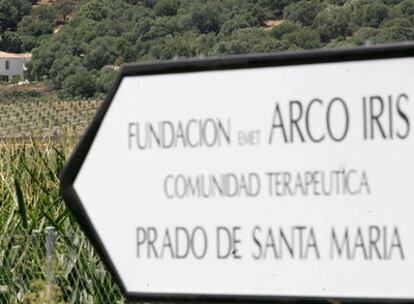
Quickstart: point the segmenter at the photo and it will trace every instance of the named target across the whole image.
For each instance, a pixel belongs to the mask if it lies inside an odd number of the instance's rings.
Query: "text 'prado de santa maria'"
[[[131,299],[187,300],[195,297],[212,300],[276,300],[287,297],[313,299],[329,298],[399,300],[414,299],[412,284],[414,280],[414,226],[412,222],[414,190],[412,183],[414,140],[412,129],[414,118],[414,46],[395,47],[266,56],[256,56],[126,66],[87,134],[75,152],[64,173],[62,191],[68,206],[80,221],[126,296]]]

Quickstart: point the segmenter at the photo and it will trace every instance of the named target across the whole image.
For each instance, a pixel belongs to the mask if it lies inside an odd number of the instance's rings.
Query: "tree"
[[[89,69],[99,70],[106,65],[114,64],[117,58],[123,58],[123,61],[133,61],[136,57],[134,48],[130,42],[124,38],[120,37],[99,37],[90,43],[88,52],[86,53],[83,64]]]
[[[142,37],[142,39],[147,40],[154,40],[162,38],[169,36],[173,36],[178,30],[178,26],[177,21],[175,18],[167,17],[159,17],[153,22],[152,22],[150,27],[148,31]]]
[[[275,52],[286,51],[289,47],[287,44],[281,41],[273,39],[264,39],[264,40],[257,44],[253,46],[251,50],[255,53],[264,53]]]
[[[365,27],[363,27],[358,30],[350,40],[356,45],[364,45],[368,43],[371,43],[376,40],[379,30],[375,28]]]
[[[191,35],[195,37],[191,40],[193,41],[193,46],[194,56],[202,57],[207,56],[214,55],[214,47],[216,44],[219,38],[218,37],[215,33],[211,33],[199,35],[195,32],[190,32],[190,33],[186,35]]]
[[[180,5],[180,4],[179,0],[158,0],[154,7],[155,13],[159,16],[172,16],[176,15],[178,9]]]
[[[96,81],[96,88],[99,92],[106,93],[110,90],[118,74],[116,71],[110,69],[106,69],[101,71],[100,71],[99,75]]]
[[[21,18],[16,35],[12,35],[14,28],[7,30],[2,42],[4,48],[17,50],[20,42],[20,51],[33,49],[32,74],[38,79],[46,79],[61,91],[65,82],[65,94],[75,96],[81,93],[68,93],[74,90],[73,85],[81,76],[81,68],[88,70],[93,81],[92,87],[97,91],[102,92],[107,90],[111,73],[107,73],[108,66],[125,62],[183,57],[213,56],[221,54],[232,54],[282,51],[288,49],[310,49],[324,46],[329,47],[362,45],[367,41],[378,42],[413,40],[414,0],[203,0],[199,1],[179,0],[53,0],[51,5],[34,8],[31,15],[19,17],[16,3],[29,0],[0,0],[0,22],[5,19]],[[264,29],[264,22],[270,20],[279,25]],[[55,24],[68,23],[52,35]],[[280,20],[283,11],[285,15],[284,20]],[[70,15],[75,16],[67,23]]]
[[[275,39],[282,39],[282,37],[286,34],[297,31],[302,28],[301,27],[299,24],[293,22],[287,21],[286,21],[281,24],[273,28],[271,33]]]
[[[24,17],[18,25],[18,33],[22,36],[31,36],[38,37],[43,35],[47,35],[53,33],[53,29],[55,21],[56,15],[56,9],[52,6],[41,5],[32,10],[32,14]]]
[[[23,35],[27,35],[36,37],[53,33],[53,23],[50,23],[48,19],[41,20],[37,18],[34,16],[28,15],[30,16],[25,16],[21,22],[19,24],[18,28],[18,32]]]
[[[393,5],[398,4],[404,1],[402,0],[382,0],[384,4],[389,5]]]
[[[236,30],[249,27],[249,24],[246,22],[241,21],[232,19],[230,19],[223,23],[222,27],[221,25],[220,33],[222,33],[225,35],[229,35],[235,31]]]
[[[198,3],[193,6],[191,13],[192,22],[201,33],[206,33],[213,32],[217,33],[220,31],[221,23],[219,17],[219,12],[217,8],[210,3],[202,5]]]
[[[0,49],[7,52],[20,52],[22,44],[21,38],[18,34],[14,32],[7,31],[5,32],[4,32],[1,38],[0,45]]]
[[[67,18],[74,12],[75,6],[76,4],[74,0],[57,0],[57,2],[55,4],[57,15],[60,21],[60,23],[65,23],[67,22]]]
[[[179,37],[169,38],[160,40],[151,47],[148,53],[155,58],[164,60],[176,58],[180,58],[191,57],[193,54],[191,49],[191,45],[185,41],[184,37],[177,38]]]
[[[54,24],[56,17],[56,11],[55,6],[45,5],[41,5],[33,9],[31,16],[35,18],[39,21],[46,21],[52,25]]]
[[[373,27],[377,27],[387,18],[388,14],[388,8],[385,4],[379,3],[375,3],[364,6],[363,11],[363,24],[364,26]]]
[[[290,4],[298,2],[300,0],[263,0],[262,3],[262,5],[266,5],[268,8],[274,12],[275,16],[279,16],[279,17],[283,15],[283,12],[284,8]]]
[[[409,16],[413,16],[414,14],[414,0],[405,0],[400,4],[401,10],[402,11],[404,15]]]
[[[6,0],[0,0],[0,30],[14,29],[23,17],[24,16],[30,13],[32,5],[29,0],[12,0],[14,1]]]
[[[246,28],[237,30],[224,40],[218,42],[214,47],[214,51],[213,55],[230,54],[258,53],[279,51],[287,49],[287,45],[279,40],[274,39],[270,33],[266,31],[261,28]]]
[[[54,62],[55,58],[58,54],[58,48],[52,39],[46,39],[40,43],[40,46],[32,50],[33,57],[32,58],[32,74],[34,79],[39,80],[43,80],[49,76],[49,72]]]
[[[351,28],[349,20],[349,11],[342,7],[331,5],[322,11],[316,16],[314,24],[321,38],[321,42],[327,42],[332,39],[342,36],[345,37],[351,34]]]
[[[286,6],[283,12],[285,19],[302,24],[304,26],[309,26],[313,24],[315,17],[321,9],[321,5],[317,1],[311,0],[312,1],[307,0],[303,0],[296,3],[289,4],[291,5]]]
[[[116,37],[113,43],[115,54],[118,58],[123,58],[124,61],[129,62],[133,61],[136,58],[133,45],[126,39],[122,37],[118,37],[117,39]]]
[[[402,27],[392,26],[394,27],[389,27],[381,29],[379,34],[376,37],[375,42],[378,43],[401,42],[404,41],[413,41],[414,39],[414,31],[412,27]]]
[[[111,50],[109,45],[101,45],[93,49],[87,53],[85,57],[84,64],[88,69],[95,69],[99,70],[100,69],[106,65],[111,64],[113,64],[116,58],[116,57]]]
[[[90,98],[95,95],[96,87],[93,75],[86,68],[82,66],[78,66],[73,73],[64,80],[62,84],[62,88],[59,92],[60,96],[64,98]]]
[[[329,4],[331,4],[341,6],[345,4],[347,0],[328,0]]]
[[[78,17],[78,15],[70,26],[64,28],[66,29],[70,28],[71,29],[70,33],[68,33],[73,39],[79,43],[83,43],[88,44],[92,41],[98,37],[98,35],[96,29],[98,25],[101,22],[97,22],[91,19],[89,19],[82,17]],[[62,35],[60,30],[57,36],[59,36],[58,37]]]
[[[93,0],[89,2],[88,2],[84,5],[81,6],[78,12],[79,16],[83,17],[97,21],[99,21],[107,17],[109,9],[104,1],[97,0]]]
[[[349,14],[351,21],[351,26],[353,31],[357,30],[361,27],[377,27],[388,17],[389,13],[388,6],[379,1],[375,0],[360,0],[358,1],[349,1],[345,3],[344,7],[349,10]]]
[[[78,67],[82,65],[80,58],[69,54],[59,57],[57,57],[50,69],[49,73],[50,79],[55,89],[61,89],[63,85],[64,80],[68,77],[73,74],[77,71]]]
[[[134,5],[144,5],[144,6],[152,8],[156,4],[157,0],[124,0],[128,3]]]
[[[21,42],[21,51],[27,52],[31,52],[32,50],[33,49],[38,46],[38,42],[36,37],[28,35],[22,35],[20,36]]]
[[[414,40],[414,29],[411,24],[407,19],[403,18],[394,18],[396,19],[389,20],[383,23],[377,36],[376,37],[375,42],[381,43],[392,42],[406,41],[410,41]]]
[[[294,46],[305,49],[310,49],[317,48],[321,47],[320,38],[317,32],[309,28],[305,27],[293,32],[289,33],[283,36],[283,37],[282,41],[286,43],[291,46]]]

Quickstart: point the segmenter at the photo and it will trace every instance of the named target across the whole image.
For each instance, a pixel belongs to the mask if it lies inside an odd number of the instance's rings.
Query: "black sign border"
[[[124,77],[164,74],[198,72],[239,69],[273,67],[356,61],[366,61],[397,58],[414,57],[414,43],[401,43],[392,45],[368,46],[349,49],[337,49],[291,52],[272,54],[229,56],[200,59],[161,61],[151,63],[135,64],[127,64],[122,67],[118,76],[102,105],[69,159],[62,173],[60,189],[63,198],[68,208],[77,220],[86,235],[93,245],[104,264],[112,275],[126,299],[130,301],[138,300],[143,301],[179,301],[196,302],[205,301],[228,302],[270,302],[278,301],[316,303],[331,301],[370,303],[414,303],[414,299],[375,298],[371,299],[367,298],[331,297],[333,298],[308,296],[303,295],[297,296],[244,296],[226,295],[150,293],[132,293],[128,292],[117,270],[111,260],[102,242],[73,187],[74,182],[86,157],[103,120]]]

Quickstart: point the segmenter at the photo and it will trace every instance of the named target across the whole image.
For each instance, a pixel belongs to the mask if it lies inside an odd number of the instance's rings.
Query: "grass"
[[[30,141],[22,143],[0,143],[0,291],[0,303],[46,303],[53,298],[54,303],[116,303],[122,299],[111,277],[95,253],[93,248],[80,230],[77,224],[67,210],[59,193],[59,176],[70,152],[75,143],[73,138],[62,138],[58,140],[47,140],[40,142]],[[56,227],[56,254],[53,262],[54,274],[52,283],[46,276],[45,255],[45,231],[48,226]]]
[[[119,291],[94,250],[65,206],[59,192],[59,178],[70,152],[91,120],[100,104],[100,100],[70,101],[60,100],[54,93],[41,84],[26,86],[0,86],[0,303],[29,303],[33,304],[62,303],[117,303],[123,301]],[[56,227],[55,255],[48,265],[53,265],[53,276],[47,276],[46,257],[45,232],[48,226]]]

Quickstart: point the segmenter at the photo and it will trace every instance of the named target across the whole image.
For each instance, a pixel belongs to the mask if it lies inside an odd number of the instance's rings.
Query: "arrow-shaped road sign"
[[[245,300],[269,300],[286,297],[414,300],[414,190],[413,186],[414,156],[414,47],[410,45],[260,56],[248,56],[124,66],[113,89],[68,163],[62,178],[63,197],[128,299],[182,300],[186,299]]]

